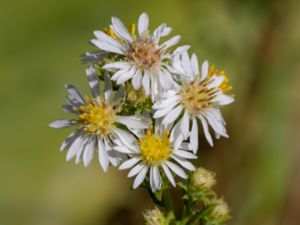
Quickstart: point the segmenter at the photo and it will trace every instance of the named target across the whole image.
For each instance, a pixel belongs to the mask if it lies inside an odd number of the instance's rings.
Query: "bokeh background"
[[[65,153],[59,153],[59,146],[70,130],[56,130],[46,127],[50,121],[66,116],[59,107],[65,102],[64,82],[75,83],[81,90],[88,91],[86,79],[84,74],[85,66],[80,63],[80,53],[95,49],[88,44],[94,30],[101,29],[109,24],[111,16],[118,16],[126,23],[136,22],[140,12],[149,12],[151,30],[164,21],[174,28],[173,34],[182,34],[181,44],[191,44],[201,61],[205,59],[225,70],[231,79],[236,102],[223,110],[227,122],[230,139],[217,140],[213,149],[206,144],[205,139],[201,136],[200,153],[198,164],[217,173],[218,184],[215,190],[227,200],[232,210],[232,219],[228,225],[300,225],[300,73],[300,2],[296,0],[218,0],[163,0],[96,0],[75,1],[67,0],[22,0],[10,1],[0,0],[0,138],[0,225],[86,225],[143,224],[141,211],[152,206],[144,190],[130,191],[131,180],[126,179],[126,174],[113,169],[104,175],[95,159],[91,167],[75,166],[73,162],[65,163]]]

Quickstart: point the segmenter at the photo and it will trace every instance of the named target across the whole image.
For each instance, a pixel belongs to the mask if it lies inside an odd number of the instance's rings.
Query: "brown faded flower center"
[[[208,86],[210,82],[207,78],[201,81],[199,81],[196,79],[185,86],[182,90],[181,94],[182,98],[182,102],[184,106],[190,113],[195,114],[196,114],[202,111],[206,108],[212,105],[212,102],[216,96],[218,89],[214,88],[208,88]]]
[[[159,49],[156,46],[150,39],[146,37],[142,37],[142,38],[136,40],[132,43],[128,53],[128,56],[130,60],[140,67],[151,70],[156,69],[159,65],[161,61],[161,53]]]

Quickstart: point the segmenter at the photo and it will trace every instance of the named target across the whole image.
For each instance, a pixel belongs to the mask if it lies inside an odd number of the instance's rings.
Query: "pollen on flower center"
[[[80,106],[80,113],[79,120],[80,122],[83,126],[86,132],[97,134],[101,136],[103,136],[109,133],[115,120],[115,112],[113,108],[105,101],[100,101],[96,99],[89,100],[88,98],[88,103],[89,104]]]
[[[146,37],[142,37],[134,41],[131,45],[128,54],[129,59],[134,62],[137,66],[151,70],[155,69],[159,66],[161,59],[161,55],[160,51],[156,46],[150,39]]]
[[[210,88],[210,89],[207,87],[209,83],[209,79],[205,79],[201,81],[199,81],[196,79],[188,84],[182,89],[181,94],[182,98],[182,102],[184,106],[190,113],[195,114],[199,113],[200,112],[204,109],[208,107],[212,104],[212,100],[215,98],[215,94],[219,91],[215,88]]]
[[[162,136],[155,135],[149,130],[146,135],[140,139],[139,138],[140,150],[141,154],[144,161],[149,164],[152,165],[156,165],[160,162],[165,160],[169,158],[171,154],[170,143],[168,136],[169,136],[169,132],[167,132]]]

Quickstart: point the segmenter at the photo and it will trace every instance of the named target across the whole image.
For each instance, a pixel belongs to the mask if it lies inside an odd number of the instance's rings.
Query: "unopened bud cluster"
[[[215,221],[216,224],[221,224],[229,219],[230,219],[230,210],[228,205],[224,200],[223,198],[219,198],[212,201],[212,209],[208,215],[207,218],[208,221]]]
[[[161,211],[157,208],[150,210],[146,210],[144,214],[144,218],[145,222],[146,225],[167,225],[167,223],[166,219]]]
[[[221,225],[230,218],[230,210],[227,204],[223,198],[218,198],[216,193],[211,189],[216,183],[215,173],[207,170],[201,167],[199,167],[196,171],[191,174],[190,182],[187,186],[188,194],[187,194],[189,201],[193,201],[193,205],[197,206],[201,205],[200,210],[196,208],[192,209],[192,214],[198,215],[200,219],[196,221],[202,224],[207,225]]]
[[[201,167],[199,167],[192,175],[192,185],[197,188],[202,189],[200,188],[205,188],[209,189],[213,187],[216,184],[215,173],[212,172],[205,169]]]

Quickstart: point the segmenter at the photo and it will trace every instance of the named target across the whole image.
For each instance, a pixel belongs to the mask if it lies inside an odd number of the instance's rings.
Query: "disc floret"
[[[215,96],[218,91],[216,88],[208,88],[209,83],[209,79],[205,79],[201,81],[199,81],[198,76],[196,79],[189,83],[185,85],[181,92],[182,100],[182,102],[184,106],[191,114],[195,114],[199,113],[205,109],[212,105],[212,100],[214,100]]]
[[[141,155],[144,161],[148,164],[152,165],[156,165],[163,161],[169,159],[172,152],[170,146],[169,136],[169,132],[168,131],[164,134],[161,136],[155,134],[150,130],[148,130],[146,135],[143,137],[139,139],[140,149]]]
[[[80,122],[83,126],[85,131],[89,133],[97,134],[101,136],[104,136],[110,133],[111,130],[115,121],[115,112],[114,110],[108,102],[104,100],[92,99],[87,98],[87,100],[88,104],[84,105],[81,105],[79,109],[80,113],[79,118]]]

